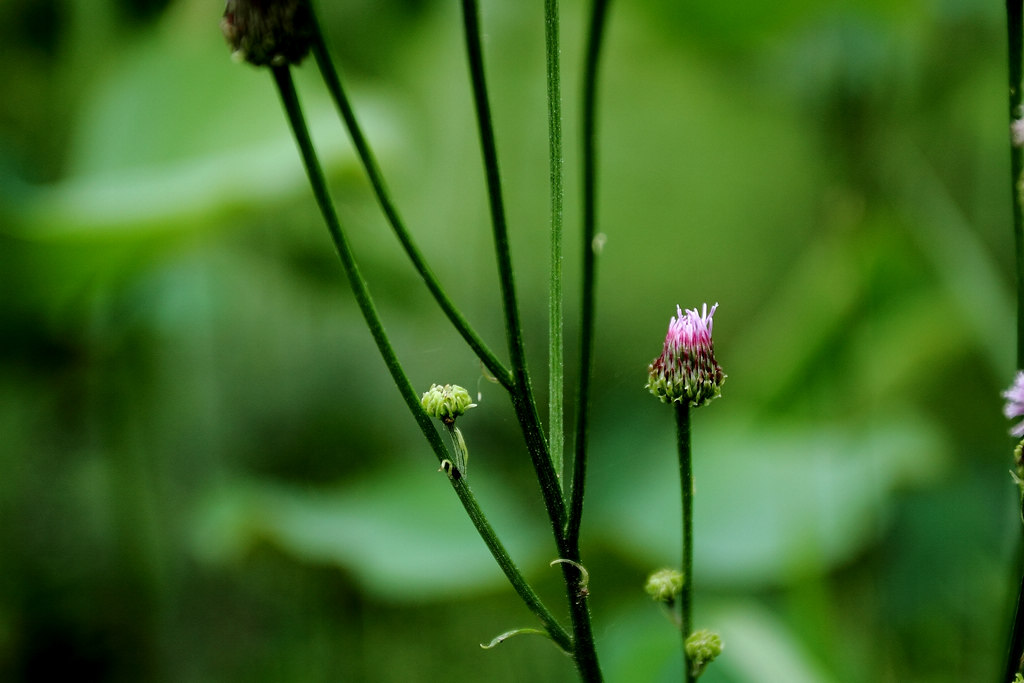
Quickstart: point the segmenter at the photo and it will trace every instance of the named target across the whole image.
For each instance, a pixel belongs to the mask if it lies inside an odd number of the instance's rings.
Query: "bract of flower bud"
[[[466,389],[457,385],[442,385],[433,384],[428,391],[423,394],[421,400],[421,405],[426,413],[430,416],[436,418],[449,425],[453,424],[456,418],[462,415],[469,409],[476,406],[471,401],[470,395]]]
[[[310,0],[227,0],[221,24],[222,31],[235,56],[258,66],[268,65],[277,66],[300,63],[309,51],[315,32],[315,27]]]
[[[700,676],[704,670],[725,648],[718,634],[706,629],[701,629],[690,634],[685,640],[684,647],[692,673],[695,678]]]
[[[656,601],[668,604],[672,604],[682,591],[684,577],[681,571],[675,569],[665,568],[652,573],[648,578],[644,590]]]
[[[720,396],[722,385],[726,377],[715,358],[712,340],[713,316],[717,308],[717,303],[708,311],[706,303],[700,313],[695,309],[683,310],[677,305],[677,315],[671,319],[661,355],[650,364],[647,388],[663,402],[687,402],[694,407],[701,406]]]

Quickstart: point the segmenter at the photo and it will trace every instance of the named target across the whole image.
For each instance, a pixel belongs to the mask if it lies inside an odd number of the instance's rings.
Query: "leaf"
[[[490,649],[502,643],[512,637],[519,635],[532,634],[545,636],[550,638],[550,635],[545,631],[541,629],[526,627],[507,631],[497,636],[486,645],[482,644],[479,646],[483,649]]]
[[[719,409],[717,404],[694,413],[695,529],[695,572],[700,585],[756,587],[781,584],[822,573],[846,560],[875,539],[885,523],[888,499],[898,488],[936,476],[946,460],[946,450],[935,427],[912,415],[867,421],[862,425],[830,424],[786,426],[753,422],[742,426],[726,422],[724,418],[706,419],[704,412]],[[588,491],[588,505],[595,518],[587,521],[618,549],[644,566],[678,563],[681,542],[680,499],[675,443],[669,417],[662,426],[636,429],[619,437],[611,434],[594,439],[595,446],[608,439],[617,439],[618,453],[637,453],[626,470],[602,468],[596,463],[614,456],[595,454],[595,483]]]
[[[387,469],[331,490],[310,491],[275,483],[240,482],[211,494],[199,508],[193,545],[196,555],[213,563],[231,562],[261,542],[268,543],[304,562],[332,564],[345,568],[369,592],[388,599],[416,600],[458,598],[504,585],[506,580],[472,526],[442,474],[426,462],[422,468]],[[536,548],[547,546],[530,540],[545,538],[530,516],[511,511],[517,508],[497,491],[486,491],[481,504],[521,568],[543,565]],[[518,523],[506,529],[495,520],[516,518]]]

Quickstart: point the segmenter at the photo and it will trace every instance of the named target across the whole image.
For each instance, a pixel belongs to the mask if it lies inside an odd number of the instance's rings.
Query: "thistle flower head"
[[[221,23],[221,29],[235,56],[257,66],[270,65],[299,64],[309,51],[315,32],[314,18],[309,0],[227,0],[224,14]]]
[[[683,310],[677,305],[677,315],[671,319],[661,355],[650,364],[647,388],[663,402],[687,402],[694,407],[701,406],[720,396],[721,387],[726,377],[715,358],[712,340],[713,316],[717,308],[717,302],[709,311],[705,303],[700,313],[695,309]]]
[[[656,571],[649,576],[644,589],[655,601],[670,604],[679,596],[682,590],[684,579],[682,571],[667,568]]]
[[[707,666],[720,654],[724,648],[723,642],[718,634],[706,629],[701,629],[690,634],[685,640],[684,647],[694,678],[699,677]]]
[[[1006,391],[1002,395],[1007,401],[1004,407],[1004,414],[1006,418],[1013,419],[1024,416],[1024,371],[1018,371],[1015,378],[1013,385]],[[1018,423],[1010,429],[1010,433],[1015,437],[1020,438],[1024,437],[1024,421]]]
[[[453,424],[456,418],[462,415],[469,409],[476,406],[471,401],[470,395],[466,389],[457,385],[442,385],[433,384],[428,391],[423,394],[421,400],[421,405],[426,413],[430,416],[439,419],[447,425]]]

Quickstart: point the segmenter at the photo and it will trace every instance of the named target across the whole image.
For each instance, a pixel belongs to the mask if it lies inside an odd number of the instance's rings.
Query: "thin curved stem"
[[[565,504],[540,423],[528,373],[514,280],[492,118],[488,97],[480,39],[479,10],[477,0],[462,0],[465,39],[484,163],[507,337],[514,380],[514,390],[510,392],[515,411],[523,432],[556,539],[560,540],[564,536],[566,516]]]
[[[548,428],[550,455],[556,475],[562,482],[564,454],[564,364],[562,272],[563,268],[563,167],[560,69],[559,0],[545,0],[545,30],[549,152],[549,173],[551,209],[549,308],[549,421]]]
[[[513,387],[513,377],[511,373],[480,338],[451,300],[426,262],[421,252],[409,233],[389,193],[378,164],[362,131],[329,53],[319,23],[315,22],[316,27],[312,49],[313,54],[326,85],[336,105],[373,189],[381,209],[414,267],[449,320],[492,375],[508,390]]]
[[[1024,187],[1020,184],[1024,178],[1024,108],[1022,108],[1024,56],[1024,2],[1020,0],[1007,0],[1008,75],[1012,210],[1014,244],[1016,259],[1017,317],[1017,369],[1024,368]],[[1018,592],[1002,681],[1011,681],[1015,674],[1024,670],[1024,566],[1019,547],[1015,569],[1020,576]]]
[[[684,673],[686,683],[692,683],[696,680],[693,675],[690,661],[685,648],[685,642],[692,630],[693,574],[693,535],[692,528],[693,492],[690,420],[690,408],[687,401],[675,404],[681,487],[683,536],[682,570],[684,583],[681,598],[681,628],[683,645]]]
[[[1009,65],[1008,72],[1010,135],[1012,208],[1017,280],[1017,368],[1024,368],[1024,188],[1021,183],[1024,171],[1024,108],[1022,102],[1024,85],[1022,55],[1022,47],[1024,23],[1022,19],[1022,0],[1007,0],[1008,59]]]
[[[586,50],[583,81],[582,123],[583,171],[582,287],[580,338],[580,363],[578,384],[573,467],[568,518],[567,537],[573,545],[578,543],[583,507],[588,439],[588,425],[590,398],[590,383],[592,378],[595,319],[596,262],[598,247],[595,243],[596,229],[596,104],[599,64],[608,4],[607,0],[593,0]]]
[[[500,541],[481,510],[465,478],[465,476],[452,481],[452,485],[469,517],[497,563],[504,573],[516,592],[527,606],[542,622],[547,632],[558,646],[567,653],[573,653],[573,639],[555,618],[523,576]]]
[[[402,397],[440,463],[450,458],[446,448],[430,418],[422,409],[418,397],[394,352],[370,294],[368,286],[359,269],[328,192],[326,182],[312,143],[288,66],[272,67],[272,72],[316,200],[328,229],[361,312],[388,370]],[[452,477],[452,486],[481,537],[516,591],[529,609],[537,615],[555,642],[566,651],[572,650],[571,638],[540,600],[517,567],[484,516],[464,479]]]

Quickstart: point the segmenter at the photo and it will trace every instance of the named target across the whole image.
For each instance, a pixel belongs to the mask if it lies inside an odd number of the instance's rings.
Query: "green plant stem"
[[[375,307],[366,282],[362,276],[346,237],[342,229],[328,191],[324,175],[313,146],[288,66],[272,67],[273,75],[317,203],[328,229],[361,312],[388,370],[402,397],[439,461],[450,460],[449,454],[429,416],[422,410],[418,397],[394,352]],[[555,642],[568,652],[572,647],[571,638],[541,601],[522,575],[484,516],[464,478],[451,478],[452,486],[475,527],[513,587],[527,606],[541,621]]]
[[[589,683],[600,683],[603,679],[596,652],[589,608],[589,592],[582,574],[578,568],[568,563],[562,563],[563,576],[565,581],[573,630],[573,658],[582,681]],[[579,550],[572,552],[563,551],[562,558],[579,563]]]
[[[684,401],[675,404],[681,488],[683,536],[682,569],[684,581],[681,598],[681,616],[685,683],[692,683],[695,679],[692,673],[690,661],[685,649],[685,642],[692,630],[693,574],[693,540],[692,525],[693,493],[690,412],[690,406]]]
[[[558,0],[545,0],[545,27],[547,88],[551,210],[551,250],[549,301],[549,423],[548,427],[550,454],[556,475],[561,482],[563,476],[564,444],[564,362],[562,278],[563,264],[563,166],[560,70],[559,7]]]
[[[564,553],[567,558],[579,562],[579,539],[583,508],[587,445],[590,386],[593,353],[596,268],[595,236],[596,232],[596,100],[598,67],[608,3],[604,0],[595,0],[592,6],[584,63],[582,112],[583,162],[583,270],[581,317],[580,363],[575,432],[575,445]],[[582,584],[571,585],[571,565],[562,565],[570,597],[570,610],[573,621],[576,663],[584,680],[601,680],[589,613],[588,596]]]
[[[1014,139],[1016,133],[1011,129],[1010,139],[1012,208],[1015,251],[1016,258],[1017,312],[1017,368],[1024,368],[1024,187],[1022,183],[1024,168],[1024,150]],[[1022,70],[1024,66],[1022,62],[1022,46],[1024,23],[1022,19],[1022,0],[1007,0],[1008,57],[1009,115],[1011,126],[1024,121]]]
[[[480,35],[478,4],[476,0],[462,0],[462,6],[468,59],[486,177],[507,337],[514,380],[514,390],[510,392],[515,412],[522,429],[556,539],[564,537],[566,515],[565,504],[540,424],[528,373],[517,301],[494,133],[485,77]]]
[[[595,318],[596,248],[596,104],[599,60],[608,5],[607,0],[595,0],[592,5],[584,65],[582,107],[583,205],[582,250],[582,270],[579,379],[576,394],[576,415],[573,468],[566,536],[571,544],[578,544],[583,508],[587,456],[590,394],[590,383],[592,378]]]
[[[449,320],[488,370],[509,391],[513,386],[513,375],[479,337],[453,303],[426,262],[421,252],[409,233],[390,195],[377,162],[359,124],[329,53],[319,23],[315,22],[315,31],[312,51],[325,83],[336,105],[376,196],[381,209],[414,267]]]
[[[573,653],[574,647],[573,639],[555,618],[523,576],[500,541],[484,515],[466,481],[465,476],[452,481],[452,485],[469,517],[497,563],[504,573],[516,592],[527,606],[541,621],[545,629],[555,643],[565,652]]]
[[[506,221],[498,168],[496,146],[488,99],[480,37],[478,4],[476,0],[463,0],[462,4],[468,59],[485,168],[508,340],[516,389],[510,393],[517,416],[524,433],[540,486],[561,558],[579,562],[578,545],[567,543],[565,502],[541,429],[527,370],[510,256]],[[594,645],[586,590],[577,569],[570,569],[563,565],[573,627],[573,659],[583,681],[594,683],[602,680]]]
[[[1014,126],[1024,120],[1024,113],[1022,109],[1024,53],[1024,2],[1020,0],[1006,0],[1008,51],[1008,77],[1010,137],[1012,214],[1016,263],[1017,315],[1017,369],[1024,368],[1024,190],[1022,186],[1024,163],[1022,148],[1015,139],[1018,135]],[[1002,681],[1011,681],[1016,673],[1021,672],[1024,654],[1024,568],[1022,568],[1021,551],[1018,544],[1016,571],[1019,576],[1019,587]]]

